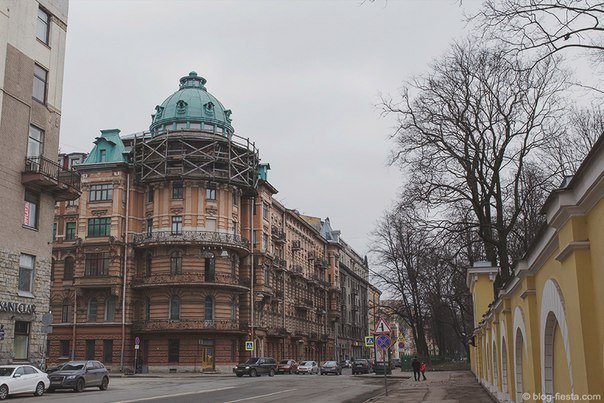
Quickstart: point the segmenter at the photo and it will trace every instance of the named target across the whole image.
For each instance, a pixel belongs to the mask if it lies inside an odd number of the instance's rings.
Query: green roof
[[[156,129],[161,129],[165,126],[177,122],[215,125],[222,128],[226,132],[232,133],[233,129],[230,116],[232,111],[225,109],[223,105],[212,95],[208,93],[205,87],[206,80],[202,77],[198,76],[196,72],[192,71],[189,75],[181,78],[179,90],[172,94],[160,105],[156,106],[156,110],[154,115],[152,115],[152,123],[150,129],[152,132]]]
[[[119,135],[120,131],[119,129],[108,129],[106,130],[101,130],[101,136],[96,138],[94,142],[95,146],[89,154],[85,161],[81,165],[104,164],[126,163],[128,161],[127,156],[128,153]]]

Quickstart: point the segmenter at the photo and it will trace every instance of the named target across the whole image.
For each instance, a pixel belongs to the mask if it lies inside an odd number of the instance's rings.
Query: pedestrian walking
[[[411,363],[414,374],[414,380],[416,381],[420,381],[420,372],[421,364],[417,356],[415,356]]]
[[[423,380],[426,380],[425,373],[427,366],[425,362],[422,362],[421,365],[420,370],[422,377],[423,375]]]

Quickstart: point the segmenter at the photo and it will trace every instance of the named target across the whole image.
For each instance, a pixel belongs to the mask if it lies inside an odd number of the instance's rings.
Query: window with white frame
[[[32,98],[42,103],[46,103],[47,81],[48,75],[48,71],[43,68],[37,64],[34,65],[34,70],[33,89]]]
[[[38,227],[39,203],[40,205],[39,195],[33,192],[26,190],[25,193],[24,208],[23,225],[30,228],[37,229]]]
[[[33,293],[34,273],[35,260],[35,256],[30,255],[26,254],[20,254],[19,277],[19,290],[24,292]]]
[[[36,126],[30,125],[29,130],[28,138],[27,157],[30,158],[37,158],[43,155],[44,136],[44,131]]]
[[[49,45],[49,36],[50,20],[50,16],[44,9],[38,8],[37,24],[36,31],[36,37],[45,44]]]

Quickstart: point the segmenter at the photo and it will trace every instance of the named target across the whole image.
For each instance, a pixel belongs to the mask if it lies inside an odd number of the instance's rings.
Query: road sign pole
[[[384,373],[385,391],[385,395],[388,396],[387,377],[387,370],[386,363],[387,365],[386,356],[387,352],[383,349],[384,360],[383,365],[384,363]]]

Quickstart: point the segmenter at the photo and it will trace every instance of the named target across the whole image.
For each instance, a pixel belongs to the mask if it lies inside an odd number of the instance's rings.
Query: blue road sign
[[[246,341],[245,344],[245,350],[248,351],[253,351],[254,349],[254,342],[252,341]]]
[[[383,334],[378,336],[377,337],[375,342],[377,347],[385,350],[390,348],[392,344],[392,340],[391,339],[388,335]]]
[[[375,341],[373,336],[367,336],[364,338],[365,342],[365,347],[373,347],[375,342]]]

